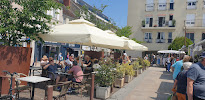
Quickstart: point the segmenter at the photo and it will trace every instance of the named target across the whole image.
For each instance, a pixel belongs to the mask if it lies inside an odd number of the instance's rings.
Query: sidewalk
[[[173,85],[172,74],[167,72],[165,72],[165,68],[154,67],[150,67],[149,69],[144,72],[136,78],[131,82],[111,96],[108,100],[167,100],[168,96],[171,94],[171,90]]]

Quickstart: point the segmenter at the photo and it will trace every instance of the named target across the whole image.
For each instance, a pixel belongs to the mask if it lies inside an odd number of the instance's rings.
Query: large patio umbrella
[[[125,45],[129,47],[130,48],[132,48],[129,50],[143,51],[148,51],[148,48],[147,47],[135,42],[135,41],[132,40],[126,37],[122,36],[121,38],[125,40],[126,41]]]
[[[147,47],[135,42],[136,41],[131,40],[128,38],[123,36],[121,37],[117,36],[115,33],[110,30],[106,30],[106,32],[112,35],[113,37],[123,39],[123,40],[125,43],[123,49],[128,50],[142,51],[146,51],[149,49]]]
[[[161,50],[157,52],[160,53],[164,53],[177,54],[185,54],[185,52],[183,51],[170,50]]]
[[[111,37],[108,33],[96,27],[95,26],[95,25],[90,22],[83,19],[79,19],[77,20],[72,21],[68,24],[65,24],[56,26],[53,28],[53,32],[51,32],[48,34],[39,34],[42,39],[46,41],[50,41],[64,43],[78,44],[83,45],[100,47],[114,49],[120,49],[124,46],[124,42],[123,40]]]

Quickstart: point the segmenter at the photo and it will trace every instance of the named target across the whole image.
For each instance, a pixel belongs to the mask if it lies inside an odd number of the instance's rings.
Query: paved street
[[[173,85],[173,82],[171,73],[165,72],[165,68],[151,67],[149,69],[144,72],[136,78],[130,83],[120,90],[115,93],[109,100],[166,100],[170,94],[171,93],[171,89]]]

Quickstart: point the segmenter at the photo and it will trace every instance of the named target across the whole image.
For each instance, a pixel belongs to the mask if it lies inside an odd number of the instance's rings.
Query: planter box
[[[129,83],[132,79],[132,76],[128,75],[125,75],[125,80],[124,81],[125,83]]]
[[[124,78],[120,78],[122,79],[115,79],[115,84],[114,85],[115,87],[119,87],[120,88],[124,86]]]
[[[135,77],[139,76],[138,75],[138,70],[134,70],[135,72]]]
[[[142,69],[139,69],[138,72],[138,74],[142,74]]]
[[[109,97],[110,96],[110,92],[111,88],[109,87],[96,87],[96,98],[103,99],[105,99]]]

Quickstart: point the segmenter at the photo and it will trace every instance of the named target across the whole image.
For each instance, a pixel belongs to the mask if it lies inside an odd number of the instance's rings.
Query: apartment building
[[[168,49],[168,47],[173,40],[177,37],[185,36],[190,39],[195,43],[196,43],[204,39],[205,39],[205,0],[128,0],[128,14],[127,25],[134,27],[132,28],[133,34],[129,37],[134,38],[135,38],[140,41],[144,41],[143,45],[147,46],[149,50],[145,52],[141,53],[138,52],[137,56],[143,56],[146,54],[156,53],[159,50]]]

